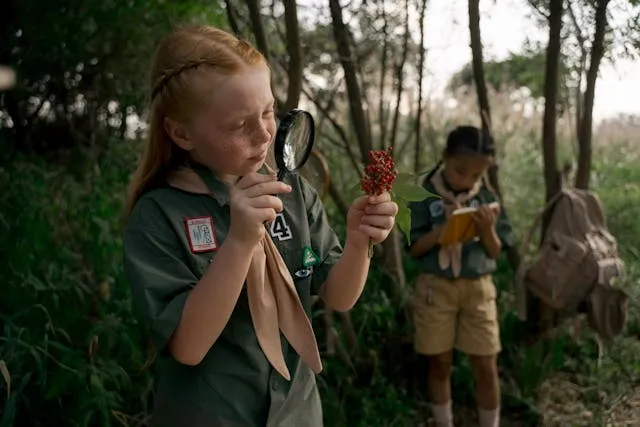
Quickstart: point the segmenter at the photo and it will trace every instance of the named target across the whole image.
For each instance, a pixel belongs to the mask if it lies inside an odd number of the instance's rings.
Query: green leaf
[[[407,242],[410,242],[411,218],[411,214],[410,210],[406,204],[407,203],[398,203],[399,208],[398,213],[396,217],[396,223],[401,232],[406,236]]]
[[[429,171],[422,173],[418,175],[418,180],[419,178],[420,182],[424,182],[426,179],[429,173]]]
[[[399,185],[412,184],[416,184],[416,177],[414,174],[403,172],[399,172],[394,182],[393,186]]]
[[[421,186],[415,184],[407,183],[399,183],[393,185],[393,192],[397,197],[409,202],[414,201],[421,201],[428,197],[432,194]]]
[[[0,420],[0,427],[10,427],[14,425],[15,420],[17,412],[18,402],[27,384],[31,378],[32,373],[28,373],[23,376],[20,383],[18,387],[10,396],[5,403],[3,410],[2,417]]]

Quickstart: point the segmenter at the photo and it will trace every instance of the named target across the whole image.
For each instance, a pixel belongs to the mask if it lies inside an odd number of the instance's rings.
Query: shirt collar
[[[229,184],[224,182],[217,177],[216,174],[203,164],[197,162],[191,161],[188,166],[195,171],[199,177],[200,177],[207,187],[211,196],[221,205],[227,205],[229,202],[230,189]]]

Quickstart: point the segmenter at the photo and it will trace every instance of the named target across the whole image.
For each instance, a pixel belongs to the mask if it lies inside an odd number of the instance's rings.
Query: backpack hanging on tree
[[[516,289],[518,301],[518,315],[521,320],[526,320],[526,289],[549,307],[565,314],[577,314],[579,307],[585,307],[589,324],[603,339],[611,339],[620,333],[626,323],[628,298],[626,293],[612,284],[612,279],[622,275],[624,267],[618,253],[617,240],[608,230],[604,213],[599,198],[591,191],[572,188],[567,188],[558,193],[537,216],[522,245],[522,253],[526,250],[533,235],[547,212],[551,211],[549,224],[545,232],[542,244],[537,255],[529,265],[522,263],[517,274]]]

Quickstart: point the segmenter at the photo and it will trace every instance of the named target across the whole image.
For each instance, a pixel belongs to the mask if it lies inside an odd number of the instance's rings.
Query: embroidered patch
[[[312,267],[308,267],[299,270],[294,273],[295,276],[299,278],[306,278],[312,275],[313,269]]]
[[[303,266],[308,267],[319,263],[320,259],[313,251],[310,246],[306,246],[304,249],[302,262]]]
[[[435,201],[429,205],[429,209],[431,217],[437,217],[441,216],[444,212],[443,200],[438,200],[436,201]]]
[[[280,241],[285,241],[291,239],[293,236],[290,228],[286,221],[283,213],[277,213],[275,220],[271,223],[269,231],[272,237],[276,238]]]
[[[185,222],[190,248],[192,253],[198,253],[212,251],[218,249],[212,217],[210,216],[204,216],[202,217],[196,217],[186,218]]]

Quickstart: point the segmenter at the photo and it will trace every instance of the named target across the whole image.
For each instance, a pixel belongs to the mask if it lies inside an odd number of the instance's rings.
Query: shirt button
[[[272,380],[271,383],[271,387],[273,391],[277,391],[279,388],[279,384],[277,380]]]

